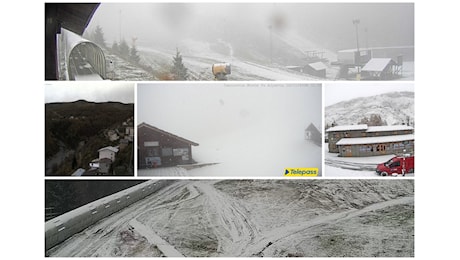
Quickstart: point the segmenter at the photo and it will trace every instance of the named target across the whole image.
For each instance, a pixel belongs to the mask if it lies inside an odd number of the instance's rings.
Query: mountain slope
[[[330,125],[334,122],[338,125],[346,125],[357,124],[364,118],[370,118],[371,115],[379,115],[388,125],[403,124],[407,124],[407,120],[412,126],[414,123],[414,92],[391,92],[383,94],[369,97],[363,97],[357,98],[347,101],[343,101],[333,105],[325,107],[325,124]]]

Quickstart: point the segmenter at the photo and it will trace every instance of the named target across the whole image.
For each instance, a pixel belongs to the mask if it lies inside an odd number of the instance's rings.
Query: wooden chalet
[[[322,138],[321,134],[317,128],[311,123],[305,130],[305,139],[309,141],[311,141],[315,144],[321,147],[322,145]]]
[[[192,156],[192,150],[191,146],[198,146],[199,144],[145,123],[141,123],[138,127],[138,168],[166,167],[184,164],[190,164],[194,163]]]

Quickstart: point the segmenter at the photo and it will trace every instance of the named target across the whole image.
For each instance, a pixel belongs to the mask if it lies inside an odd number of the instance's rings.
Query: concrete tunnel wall
[[[108,196],[82,206],[45,222],[45,251],[62,242],[73,235],[81,231],[100,220],[136,202],[161,189],[166,186],[171,184],[175,180],[150,180]]]

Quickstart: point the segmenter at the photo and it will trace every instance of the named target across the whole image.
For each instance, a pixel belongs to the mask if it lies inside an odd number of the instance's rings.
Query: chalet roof
[[[390,126],[369,126],[366,132],[376,132],[395,131],[399,131],[410,130],[414,130],[414,128],[410,126],[404,125],[392,125]]]
[[[313,123],[310,123],[310,124],[305,130],[317,132],[319,133],[319,130],[315,127]]]
[[[350,131],[363,130],[367,130],[368,128],[369,127],[365,124],[360,124],[358,125],[344,125],[332,127],[327,129],[326,132],[330,132],[345,131]]]
[[[119,149],[115,147],[109,146],[102,148],[97,151],[100,152],[104,150],[108,150],[113,152],[116,153],[120,150]]]
[[[194,146],[198,146],[199,144],[194,142],[178,136],[163,130],[143,122],[138,126],[138,130],[139,129],[143,127],[168,136],[175,139],[189,144]]]
[[[311,63],[307,65],[309,66],[315,70],[319,71],[320,70],[325,70],[327,68],[326,65],[322,62],[313,62],[315,63]]]
[[[395,135],[387,136],[371,137],[349,138],[343,138],[335,144],[338,145],[347,145],[368,144],[384,143],[393,142],[398,142],[405,141],[414,140],[414,136],[413,134],[410,134],[406,135]]]
[[[390,58],[372,58],[362,69],[362,71],[368,71],[381,72],[390,64],[397,64]]]

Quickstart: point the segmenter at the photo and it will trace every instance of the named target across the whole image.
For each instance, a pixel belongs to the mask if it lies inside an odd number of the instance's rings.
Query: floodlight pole
[[[272,52],[272,47],[273,49],[272,44],[272,25],[269,25],[269,29],[270,39],[269,38],[270,44],[270,65],[271,65],[273,61]]]
[[[356,32],[356,37],[357,51],[357,55],[356,59],[355,64],[357,64],[358,71],[357,76],[357,80],[360,80],[360,62],[360,58],[359,41],[358,30],[358,26],[360,22],[360,20],[358,19],[353,19],[352,21],[355,26]]]
[[[360,20],[359,19],[355,19],[352,21],[355,26],[356,32],[356,36],[357,48],[358,54],[359,52],[359,41],[358,30],[358,26],[360,22]]]

